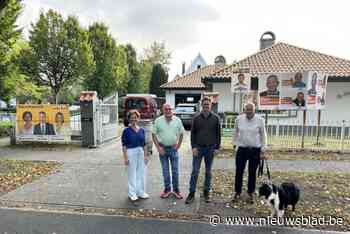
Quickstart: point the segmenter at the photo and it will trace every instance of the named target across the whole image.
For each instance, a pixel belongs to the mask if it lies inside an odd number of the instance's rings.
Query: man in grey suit
[[[44,112],[39,112],[39,117],[40,123],[35,125],[34,130],[34,135],[56,135],[54,129],[53,125],[49,123],[46,122],[46,113]]]

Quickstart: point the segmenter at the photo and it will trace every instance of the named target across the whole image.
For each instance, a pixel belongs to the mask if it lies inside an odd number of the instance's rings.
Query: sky
[[[350,9],[350,1],[340,0],[246,0],[242,1],[226,0],[120,0],[24,0],[24,9],[18,21],[18,25],[24,29],[24,34],[28,35],[31,23],[35,23],[41,11],[52,9],[59,11],[63,16],[75,15],[82,25],[86,27],[96,21],[100,21],[108,25],[111,33],[118,43],[130,43],[135,46],[139,54],[154,41],[165,42],[165,46],[172,54],[169,76],[169,81],[177,74],[181,74],[181,65],[184,61],[188,67],[196,55],[200,52],[208,64],[212,64],[216,56],[223,55],[228,63],[239,60],[257,52],[259,48],[259,40],[264,31],[273,31],[277,37],[276,41],[282,41],[294,45],[350,60],[350,31],[348,15],[348,9]]]

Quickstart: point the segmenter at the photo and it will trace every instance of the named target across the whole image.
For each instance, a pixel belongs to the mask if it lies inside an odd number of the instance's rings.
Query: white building
[[[215,65],[207,65],[182,76],[178,76],[172,81],[162,86],[166,91],[166,101],[173,106],[182,102],[197,102],[204,92],[219,92],[219,99],[218,112],[233,112],[234,109],[233,96],[230,88],[231,78],[236,66],[241,67],[248,67],[251,75],[251,90],[258,90],[258,82],[257,75],[263,73],[274,73],[295,72],[307,70],[324,72],[329,75],[327,87],[326,103],[326,107],[321,113],[321,121],[330,121],[332,122],[345,120],[350,122],[350,61],[292,45],[282,42],[275,43],[275,36],[271,31],[263,34],[260,40],[260,51],[243,59],[234,64],[226,65],[217,61]],[[292,121],[301,120],[303,112],[291,111],[287,111],[279,114],[274,114],[269,117],[269,122],[276,118]],[[313,122],[317,120],[317,111],[307,111],[307,120]],[[216,60],[220,60],[222,56],[218,56]],[[263,37],[270,34],[270,38]]]

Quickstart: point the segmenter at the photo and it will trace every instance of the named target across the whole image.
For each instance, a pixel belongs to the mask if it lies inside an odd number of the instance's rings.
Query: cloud
[[[208,4],[198,0],[179,0],[175,1],[161,0],[77,0],[66,1],[46,0],[39,1],[39,0],[29,1],[24,1],[25,7],[24,12],[27,9],[34,9],[28,5],[35,3],[36,7],[42,5],[46,10],[48,7],[59,11],[64,15],[72,14],[77,16],[85,27],[95,21],[101,21],[108,25],[113,35],[119,40],[123,42],[129,42],[139,47],[143,47],[147,46],[153,41],[165,41],[167,46],[173,49],[183,48],[194,44],[199,41],[198,34],[198,27],[200,23],[216,21],[219,17],[218,11]],[[32,15],[27,13],[23,15]]]

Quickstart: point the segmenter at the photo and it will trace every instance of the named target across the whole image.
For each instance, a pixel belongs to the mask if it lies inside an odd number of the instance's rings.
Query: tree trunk
[[[57,103],[58,105],[58,92],[57,94],[54,90],[53,95],[53,99],[56,105]]]

